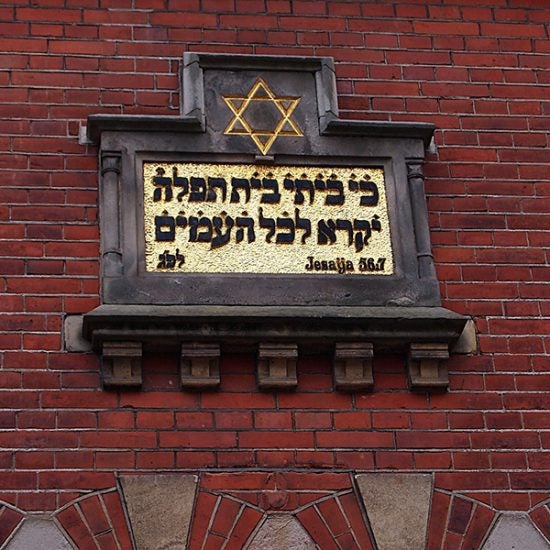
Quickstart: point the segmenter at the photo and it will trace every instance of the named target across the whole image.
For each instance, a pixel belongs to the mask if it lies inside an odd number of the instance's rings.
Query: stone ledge
[[[99,143],[102,132],[112,131],[121,132],[179,132],[200,133],[205,131],[202,122],[199,118],[192,116],[183,117],[166,115],[135,115],[101,114],[93,114],[88,116],[88,120],[86,130],[87,139],[92,143]]]
[[[458,340],[468,318],[441,307],[392,307],[296,306],[205,306],[115,305],[105,304],[84,315],[83,336],[92,342],[94,349],[99,350],[103,342],[116,340],[141,341],[150,349],[156,346],[164,347],[171,341],[176,348],[184,341],[219,341],[227,348],[268,341],[279,342],[296,342],[303,348],[313,345],[317,349],[324,344],[331,348],[335,342],[373,342],[375,350],[386,349],[406,351],[412,342],[422,342],[445,343],[451,346]]]
[[[219,385],[218,358],[221,350],[258,353],[258,384],[261,390],[287,390],[296,388],[296,359],[300,354],[314,352],[333,352],[336,389],[343,391],[358,391],[372,389],[372,356],[383,352],[408,354],[409,383],[412,390],[431,391],[445,390],[448,385],[447,365],[448,351],[458,339],[468,319],[441,307],[323,307],[190,306],[102,305],[84,316],[83,333],[95,350],[103,354],[103,364],[113,360],[107,352],[111,348],[125,350],[133,345],[148,351],[162,350],[169,351],[181,350],[182,387],[200,390],[213,389]],[[125,387],[127,376],[115,376],[114,365],[111,376],[103,377],[103,385]],[[121,373],[127,373],[127,359],[118,357]],[[133,363],[132,372],[140,379],[141,368]],[[140,381],[132,379],[133,385],[139,385]],[[208,368],[204,361],[207,354]]]

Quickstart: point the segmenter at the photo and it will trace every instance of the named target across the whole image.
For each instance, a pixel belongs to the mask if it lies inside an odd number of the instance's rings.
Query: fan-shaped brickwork
[[[538,505],[532,510],[530,511],[529,515],[532,521],[546,538],[550,541],[550,498],[548,500]]]
[[[321,548],[371,550],[374,546],[353,486],[351,477],[347,474],[313,474],[288,472],[275,473],[203,474],[196,503],[189,543],[189,550],[222,547],[236,550],[244,548],[267,516],[274,515],[294,516],[311,538]]]
[[[114,488],[110,490],[93,493],[74,501],[60,510],[55,515],[59,523],[71,538],[78,548],[93,548],[106,549],[119,548],[123,550],[132,550],[132,544],[119,492]]]
[[[10,536],[18,525],[24,518],[24,514],[6,503],[0,502],[0,548]]]

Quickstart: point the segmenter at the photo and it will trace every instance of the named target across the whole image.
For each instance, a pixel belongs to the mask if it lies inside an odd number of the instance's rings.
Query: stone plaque
[[[101,171],[100,204],[102,263],[102,303],[123,305],[196,306],[403,307],[440,305],[439,288],[431,255],[422,170],[425,149],[434,130],[430,124],[347,120],[338,118],[334,63],[328,58],[290,58],[209,54],[186,54],[183,61],[181,117],[91,115],[89,135],[100,142]]]
[[[390,275],[394,273],[393,255],[383,169],[366,167],[307,166],[231,164],[144,162],[143,169],[145,253],[146,272],[194,273],[324,274],[357,275]]]
[[[87,135],[100,146],[101,305],[83,318],[83,334],[102,355],[103,386],[135,387],[141,383],[141,357],[157,349],[179,354],[181,388],[206,390],[218,387],[223,376],[220,359],[224,349],[257,354],[258,387],[267,390],[287,390],[296,387],[299,354],[327,351],[334,355],[334,386],[341,391],[365,391],[373,386],[372,361],[383,350],[406,354],[411,388],[442,390],[448,382],[446,363],[449,348],[458,338],[467,319],[441,308],[439,286],[432,257],[422,164],[435,127],[428,123],[339,119],[334,62],[328,58],[186,53],[183,57],[180,116],[98,114],[89,116]]]

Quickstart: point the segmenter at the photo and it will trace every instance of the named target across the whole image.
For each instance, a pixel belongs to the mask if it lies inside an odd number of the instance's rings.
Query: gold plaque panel
[[[320,274],[331,275],[392,275],[394,266],[383,168],[308,166],[261,166],[240,164],[168,163],[144,162],[144,194],[145,263],[147,272],[194,273]]]

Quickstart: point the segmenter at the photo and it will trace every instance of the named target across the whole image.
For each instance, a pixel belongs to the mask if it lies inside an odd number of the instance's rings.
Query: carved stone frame
[[[189,349],[189,344],[229,346],[237,342],[261,349],[259,366],[274,364],[266,354],[277,347],[300,350],[321,344],[335,349],[335,387],[344,390],[366,389],[372,387],[372,349],[408,352],[411,387],[424,390],[446,388],[445,353],[436,353],[439,369],[420,368],[413,347],[420,344],[440,350],[457,340],[467,319],[440,307],[439,287],[432,259],[422,169],[425,148],[430,141],[434,127],[424,123],[349,121],[338,118],[334,64],[330,58],[247,56],[193,53],[184,55],[181,117],[91,115],[88,120],[88,137],[100,144],[100,205],[102,268],[102,305],[84,317],[84,333],[100,351],[106,342],[139,342],[148,350],[161,344],[178,349]],[[329,166],[371,166],[384,167],[396,270],[391,276],[183,274],[151,273],[144,271],[142,166],[145,161],[186,161],[202,162]],[[294,144],[278,139],[269,155],[258,155],[248,141],[227,138],[220,130],[219,111],[205,99],[205,83],[224,70],[224,78],[238,86],[242,75],[249,79],[256,74],[296,82],[296,73],[309,84],[304,122],[310,130],[304,139]],[[272,376],[259,377],[260,388],[294,388],[295,381]],[[213,380],[205,380],[205,369],[199,369],[205,383],[189,382],[189,387],[215,387],[219,381],[216,361],[211,369]],[[191,378],[193,360],[182,357],[182,365],[187,365],[183,383]],[[293,378],[292,359],[288,359],[289,376]],[[422,373],[430,371],[429,379],[422,380]],[[441,374],[432,382],[434,372]]]

